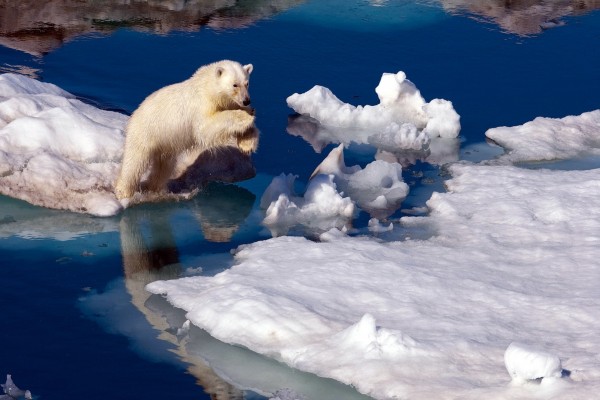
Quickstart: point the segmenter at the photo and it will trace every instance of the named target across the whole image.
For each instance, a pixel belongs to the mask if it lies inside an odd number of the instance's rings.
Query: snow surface
[[[237,264],[214,277],[193,277],[150,283],[146,290],[164,295],[171,304],[186,311],[186,318],[220,340],[245,347],[281,361],[293,367],[344,382],[377,399],[456,399],[595,398],[600,387],[600,345],[596,332],[600,331],[598,277],[600,250],[600,168],[580,171],[530,170],[511,165],[458,163],[449,166],[448,193],[434,193],[427,203],[430,213],[425,217],[403,217],[393,228],[401,238],[414,235],[425,239],[386,242],[368,237],[349,237],[336,230],[321,235],[321,243],[288,235],[239,247],[235,255]],[[571,140],[567,138],[564,147],[575,146],[589,131],[583,127]],[[589,116],[572,117],[582,127]],[[561,123],[560,119],[544,129],[553,130]],[[514,145],[516,149],[526,145],[526,137]],[[591,131],[600,132],[599,124]]]
[[[123,128],[128,117],[119,113],[101,110],[78,100],[72,95],[54,85],[15,74],[2,74],[0,78],[0,193],[41,206],[83,212],[99,216],[113,215],[122,209],[112,192],[112,183],[118,170],[124,141]]]

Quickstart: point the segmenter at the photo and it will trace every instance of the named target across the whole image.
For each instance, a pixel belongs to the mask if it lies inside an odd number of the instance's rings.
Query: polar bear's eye
[[[238,84],[233,84],[233,87],[236,88],[238,87]]]

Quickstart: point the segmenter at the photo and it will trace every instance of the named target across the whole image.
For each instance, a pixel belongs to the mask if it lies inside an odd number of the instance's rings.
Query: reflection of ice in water
[[[304,0],[280,0],[275,2],[268,0],[262,0],[240,3],[227,0],[200,1],[170,0],[146,1],[86,0],[79,0],[74,7],[71,1],[61,0],[25,0],[17,2],[9,2],[3,5],[3,17],[0,21],[0,45],[37,55],[42,55],[59,47],[64,43],[78,36],[88,34],[92,32],[106,34],[121,27],[125,27],[164,34],[176,30],[197,30],[206,25],[215,28],[235,28],[247,26],[257,20],[271,16],[302,3]]]
[[[565,24],[560,18],[572,15],[579,15],[600,8],[600,4],[596,1],[548,0],[513,0],[509,2],[502,0],[439,0],[445,10],[453,14],[467,13],[478,18],[482,17],[499,25],[503,30],[520,35],[529,35],[541,33],[543,30],[563,25]]]
[[[321,26],[331,29],[359,31],[380,31],[390,29],[410,29],[422,27],[439,21],[448,17],[441,9],[437,0],[425,0],[413,1],[397,0],[393,1],[383,0],[372,0],[368,1],[354,0],[330,0],[326,1],[307,2],[307,4],[291,10],[280,17],[282,21]]]
[[[118,231],[118,222],[110,218],[95,218],[88,215],[62,212],[33,206],[22,201],[0,196],[0,238],[15,236],[30,239],[50,238],[59,241],[66,241],[92,234]]]

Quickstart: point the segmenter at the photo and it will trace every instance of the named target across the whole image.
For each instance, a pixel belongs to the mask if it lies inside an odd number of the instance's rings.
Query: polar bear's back
[[[161,88],[147,97],[131,116],[127,126],[127,137],[144,137],[144,142],[135,144],[144,147],[159,148],[164,151],[171,150],[175,153],[180,152],[182,148],[192,147],[193,143],[193,136],[188,133],[192,130],[193,121],[191,117],[199,113],[202,99],[195,95],[190,79]],[[138,132],[133,136],[132,131]]]

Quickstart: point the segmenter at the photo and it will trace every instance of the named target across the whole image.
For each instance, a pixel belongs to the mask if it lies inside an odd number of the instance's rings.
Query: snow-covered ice
[[[514,380],[521,381],[555,378],[560,378],[562,375],[562,366],[559,357],[553,354],[524,345],[520,343],[513,342],[508,347],[505,353],[504,357],[506,369]]]
[[[292,118],[288,127],[290,133],[306,137],[319,152],[323,143],[338,143],[349,144],[350,142],[370,144],[382,150],[391,151],[403,150],[426,151],[431,140],[439,137],[449,139],[457,137],[460,130],[460,116],[454,109],[450,100],[436,99],[426,102],[415,85],[407,79],[405,73],[401,71],[395,74],[385,72],[375,90],[381,103],[377,105],[356,106],[343,102],[337,98],[330,89],[317,85],[303,94],[295,93],[287,98],[287,104],[302,116],[296,118]]]
[[[239,345],[284,362],[290,366],[353,385],[361,392],[378,399],[453,399],[594,398],[600,388],[600,344],[594,333],[600,331],[597,261],[600,257],[600,169],[573,171],[523,169],[512,165],[456,163],[446,167],[452,178],[446,182],[448,193],[434,193],[428,202],[428,217],[404,217],[392,227],[409,237],[413,231],[425,239],[387,242],[367,237],[349,237],[335,230],[321,236],[320,243],[299,237],[280,237],[242,246],[235,252],[236,265],[213,277],[192,277],[170,281],[158,281],[146,286],[150,292],[163,294],[170,303],[186,311],[189,320],[222,341]],[[575,146],[589,130],[581,125],[578,132],[563,147]],[[513,147],[527,146],[525,137]],[[561,120],[550,125],[557,128]]]
[[[112,182],[119,167],[124,137],[122,132],[128,116],[114,112],[101,110],[78,100],[72,95],[54,85],[15,74],[2,74],[0,78],[0,193],[45,207],[71,210],[101,216],[114,215],[122,208],[112,193]]]
[[[490,129],[485,133],[487,137],[506,149],[507,153],[501,158],[505,161],[513,162],[538,161],[547,161],[569,159],[589,154],[599,156],[600,152],[600,109],[575,116],[568,116],[559,119],[553,118],[539,117],[520,126],[508,127],[499,127]]]

